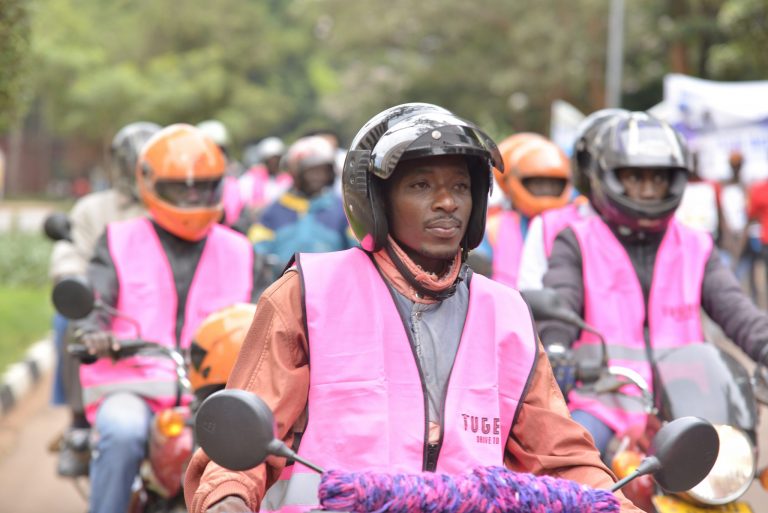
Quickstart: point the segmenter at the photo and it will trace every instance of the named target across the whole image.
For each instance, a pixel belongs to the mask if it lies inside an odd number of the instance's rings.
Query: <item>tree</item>
[[[0,134],[8,129],[18,117],[23,114],[27,99],[25,95],[26,65],[25,60],[29,43],[29,22],[27,8],[27,2],[23,0],[1,0],[0,5],[0,40],[2,44],[0,48]]]

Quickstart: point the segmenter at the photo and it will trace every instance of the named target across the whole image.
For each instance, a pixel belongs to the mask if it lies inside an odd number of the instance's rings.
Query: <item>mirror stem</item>
[[[325,471],[320,467],[312,463],[301,457],[281,441],[275,438],[267,447],[267,453],[283,457],[284,457],[290,460],[296,461],[321,474]]]
[[[649,456],[644,459],[633,473],[617,482],[611,487],[610,491],[614,492],[618,490],[634,479],[641,476],[656,472],[661,469],[661,462],[654,456]]]

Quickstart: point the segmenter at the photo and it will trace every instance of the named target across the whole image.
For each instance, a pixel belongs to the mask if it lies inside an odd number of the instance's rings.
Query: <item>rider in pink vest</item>
[[[531,222],[539,215],[548,210],[566,205],[571,200],[572,190],[570,182],[570,167],[566,156],[556,145],[542,136],[531,133],[521,133],[509,137],[502,141],[499,147],[507,174],[495,173],[496,181],[509,200],[512,210],[503,210],[488,220],[487,241],[492,251],[492,278],[517,289],[524,243]]]
[[[329,469],[459,473],[475,465],[505,465],[514,470],[558,475],[605,488],[613,481],[583,430],[568,417],[540,345],[536,340],[528,309],[515,290],[471,273],[465,262],[468,251],[482,242],[492,165],[502,166],[494,142],[472,124],[439,107],[427,104],[405,104],[384,111],[365,124],[353,142],[343,172],[345,211],[361,247],[335,253],[299,254],[294,265],[262,295],[253,324],[227,386],[258,392],[274,410],[278,436],[297,447],[300,454]],[[317,506],[318,476],[299,464],[288,466],[279,457],[249,471],[235,472],[219,468],[199,450],[190,463],[185,484],[187,504],[192,513],[263,511],[303,512]],[[622,512],[638,511],[625,501]]]
[[[227,305],[252,299],[254,263],[253,250],[245,237],[217,223],[221,215],[221,184],[226,163],[220,149],[196,128],[188,125],[172,125],[160,131],[147,142],[138,159],[137,178],[139,193],[151,217],[110,224],[98,243],[87,274],[101,303],[119,310],[123,317],[114,317],[105,309],[95,311],[90,317],[80,322],[81,340],[98,359],[95,364],[81,366],[84,400],[98,440],[90,470],[91,485],[90,512],[95,513],[126,511],[130,500],[131,486],[144,455],[152,412],[176,402],[178,392],[174,366],[168,359],[152,355],[141,355],[115,361],[105,357],[121,338],[140,338],[183,350],[189,349],[194,330],[208,314]]]
[[[561,231],[555,241],[543,285],[558,291],[564,303],[604,335],[610,364],[636,370],[652,387],[651,370],[653,361],[658,354],[683,344],[702,342],[701,307],[748,355],[757,360],[767,357],[768,315],[758,310],[742,292],[731,272],[720,263],[709,235],[685,227],[672,219],[685,187],[690,167],[690,157],[682,139],[669,125],[644,113],[623,111],[612,111],[599,119],[581,142],[590,202],[599,215],[578,221]],[[573,390],[568,396],[573,418],[587,428],[603,452],[613,435],[645,420],[640,402],[633,397],[605,394],[591,395]],[[573,341],[574,357],[580,361],[600,363],[602,350],[595,337],[570,326],[551,320],[540,324],[541,338],[553,354],[558,354]]]
[[[187,295],[185,305],[180,305],[171,267],[156,231],[148,218],[142,218],[110,224],[107,228],[107,244],[117,277],[131,277],[129,282],[119,284],[116,308],[125,316],[138,322],[143,339],[184,350],[189,349],[193,332],[207,315],[234,302],[250,300],[252,284],[252,252],[246,240],[237,234],[220,226],[213,226],[208,234]],[[91,365],[82,366],[80,370],[86,413],[91,423],[102,400],[110,391],[133,392],[147,399],[153,411],[175,404],[177,390],[175,366],[169,359],[146,356],[135,356],[114,362],[104,358]],[[137,336],[135,325],[124,318],[117,317],[112,319],[110,331],[117,339],[129,339]],[[184,308],[184,321],[179,339],[176,334],[176,308]],[[229,279],[221,280],[221,273],[228,271]],[[141,248],[141,257],[137,257],[137,248]]]

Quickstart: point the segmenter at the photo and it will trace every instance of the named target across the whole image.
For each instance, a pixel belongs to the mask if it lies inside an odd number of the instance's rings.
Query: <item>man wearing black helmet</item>
[[[261,296],[253,323],[227,386],[258,392],[275,412],[278,436],[297,447],[300,454],[326,468],[379,471],[463,473],[473,465],[504,465],[514,470],[565,477],[603,489],[613,480],[584,430],[570,419],[545,355],[536,338],[527,307],[515,290],[472,273],[465,264],[467,253],[482,241],[492,166],[502,166],[496,145],[476,126],[439,107],[427,104],[405,104],[386,110],[370,120],[355,137],[343,168],[344,208],[361,247],[339,252],[296,255],[296,264]],[[318,476],[299,464],[284,472],[284,460],[273,459],[250,471],[234,472],[216,466],[199,450],[189,465],[185,485],[187,504],[192,513],[305,510],[317,505]],[[623,512],[637,511],[629,502],[622,502]]]
[[[600,331],[608,343],[609,362],[632,369],[652,384],[651,367],[657,350],[667,350],[681,345],[703,341],[701,309],[737,344],[756,361],[768,359],[768,315],[761,311],[744,295],[731,271],[722,265],[709,234],[686,227],[672,217],[682,197],[691,167],[690,155],[681,137],[666,123],[641,112],[620,111],[598,122],[581,146],[588,196],[598,215],[573,223],[561,232],[555,241],[543,284],[557,291],[567,306]],[[573,418],[588,428],[601,452],[605,452],[611,437],[646,419],[642,402],[611,394],[592,395],[582,390],[571,390],[568,396]],[[558,354],[571,346],[576,361],[599,361],[602,350],[596,337],[564,323],[551,320],[540,325],[541,338],[548,350]]]
[[[51,255],[49,273],[54,282],[66,276],[85,276],[88,263],[100,236],[110,222],[129,219],[143,215],[145,210],[138,196],[135,184],[135,167],[139,153],[146,141],[162,127],[154,123],[140,121],[127,124],[114,135],[110,148],[110,169],[112,176],[113,188],[88,194],[76,202],[69,214],[71,228],[70,239],[55,242]],[[71,426],[63,436],[57,470],[60,475],[69,477],[88,474],[87,458],[89,425],[84,416],[78,372],[79,363],[64,352],[64,339],[68,324],[65,318],[59,314],[55,314],[54,323],[55,342],[58,360],[54,382],[54,404],[68,404],[72,412]]]

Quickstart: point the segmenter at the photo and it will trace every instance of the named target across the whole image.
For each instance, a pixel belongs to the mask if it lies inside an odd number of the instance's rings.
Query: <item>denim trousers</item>
[[[596,448],[600,451],[601,457],[605,457],[606,449],[614,434],[613,430],[598,418],[582,410],[574,410],[571,414],[572,419],[584,427],[591,435],[594,441]]]
[[[95,437],[90,469],[91,492],[89,513],[113,513],[126,511],[131,497],[132,485],[145,455],[152,413],[146,402],[138,396],[130,393],[117,393],[107,396],[98,409],[95,421]]]

